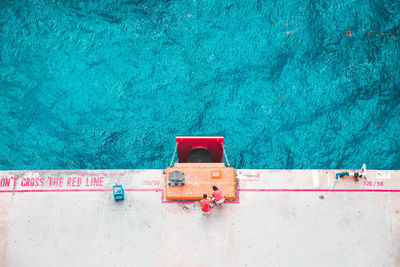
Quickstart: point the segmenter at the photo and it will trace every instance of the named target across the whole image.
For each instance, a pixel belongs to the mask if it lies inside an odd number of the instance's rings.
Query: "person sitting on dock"
[[[204,194],[203,197],[204,198],[200,201],[201,209],[203,213],[203,215],[209,216],[210,214],[211,209],[212,205],[212,201],[208,198],[207,194]]]
[[[224,204],[225,199],[222,191],[219,189],[214,185],[212,188],[213,188],[213,196],[212,201],[215,202],[218,206],[222,206],[223,202]]]

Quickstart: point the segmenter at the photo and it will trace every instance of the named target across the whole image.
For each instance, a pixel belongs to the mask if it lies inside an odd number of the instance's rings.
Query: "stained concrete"
[[[332,193],[331,188],[335,182],[335,170],[318,170],[317,181],[310,170],[238,170],[238,199],[233,203],[212,209],[210,217],[201,215],[197,202],[182,203],[168,202],[161,198],[163,194],[163,170],[96,170],[91,171],[36,171],[0,172],[0,178],[16,177],[16,186],[0,187],[0,260],[2,266],[253,266],[400,266],[400,171],[369,171],[368,184],[363,181],[356,182],[349,177],[339,181]],[[89,174],[105,174],[101,186],[66,187],[66,182],[61,186],[49,186],[48,177],[79,177],[85,178],[97,177]],[[125,187],[125,201],[115,202],[112,197],[111,187],[116,178]],[[28,177],[45,177],[44,186],[21,186],[22,179]]]

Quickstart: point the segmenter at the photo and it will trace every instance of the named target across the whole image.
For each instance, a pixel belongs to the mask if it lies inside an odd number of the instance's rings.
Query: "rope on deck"
[[[178,143],[176,141],[176,143],[173,155],[171,161],[169,165],[169,167],[172,167],[173,162],[175,157],[175,155],[177,151],[177,147]]]
[[[228,167],[231,167],[230,163],[229,163],[227,155],[225,150],[225,146],[226,145],[222,144],[223,148],[223,153],[225,157],[226,162]]]

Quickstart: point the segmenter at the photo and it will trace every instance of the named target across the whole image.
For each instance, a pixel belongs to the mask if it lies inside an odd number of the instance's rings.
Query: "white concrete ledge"
[[[221,207],[213,209],[210,217],[202,216],[197,202],[170,202],[163,199],[164,179],[163,170],[54,170],[32,171],[0,171],[0,266],[150,266],[299,266],[400,266],[400,171],[368,171],[367,181],[361,180],[357,182],[351,177],[342,177],[332,193],[336,170],[247,170],[237,170],[238,186],[237,200]],[[116,180],[123,185],[126,193],[125,200],[117,203],[113,199],[111,189]]]

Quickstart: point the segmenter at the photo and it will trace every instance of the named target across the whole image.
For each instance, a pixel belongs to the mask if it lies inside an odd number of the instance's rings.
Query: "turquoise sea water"
[[[400,169],[400,1],[280,1],[28,1],[0,0],[0,169],[165,168],[171,159],[176,135],[224,135],[229,162],[238,168],[358,168],[365,162],[368,168]]]

